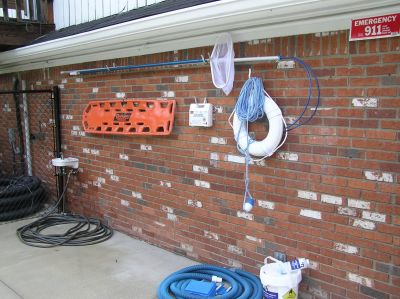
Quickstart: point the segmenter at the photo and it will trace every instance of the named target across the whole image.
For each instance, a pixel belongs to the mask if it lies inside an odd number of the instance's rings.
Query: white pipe
[[[234,62],[239,62],[237,63],[246,62],[254,62],[271,61],[279,61],[280,59],[280,57],[278,56],[263,56],[259,57],[250,57],[238,58],[234,58]]]
[[[27,95],[28,94],[24,93],[22,94],[23,98],[23,118],[24,124],[25,140],[26,158],[27,170],[27,174],[32,177],[32,159],[31,155],[30,138],[29,116],[28,111],[28,102]],[[22,79],[22,90],[26,90],[26,81]]]
[[[209,63],[211,59],[207,59],[201,60],[199,59],[198,61],[190,60],[175,61],[158,63],[146,64],[141,65],[121,66],[110,67],[110,68],[106,67],[85,69],[65,71],[59,72],[62,74],[69,74],[70,76],[100,72],[111,71],[125,70],[132,69],[139,69],[143,68],[164,66],[179,65],[196,64],[200,64]],[[281,60],[280,56],[261,56],[259,57],[252,57],[234,58],[234,62],[238,63],[251,62],[276,61]]]

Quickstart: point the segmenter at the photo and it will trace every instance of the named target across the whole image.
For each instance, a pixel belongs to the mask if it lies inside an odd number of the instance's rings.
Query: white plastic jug
[[[264,299],[297,299],[298,293],[298,286],[301,281],[302,277],[301,270],[292,271],[286,274],[282,273],[282,262],[270,256],[268,256],[264,261],[265,265],[261,267],[260,272],[260,279],[262,284],[264,288]],[[274,261],[274,263],[268,263],[268,259]]]

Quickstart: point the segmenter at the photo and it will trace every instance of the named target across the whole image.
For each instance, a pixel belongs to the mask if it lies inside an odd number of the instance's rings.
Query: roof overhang
[[[274,37],[349,29],[351,19],[397,12],[400,8],[398,0],[302,0],[223,0],[215,2],[174,11],[107,27],[92,31],[28,46],[5,52],[0,53],[0,73],[7,73],[94,61],[149,54],[182,49],[213,45],[217,35],[222,32],[230,32],[235,42]],[[280,53],[268,53],[274,55]]]

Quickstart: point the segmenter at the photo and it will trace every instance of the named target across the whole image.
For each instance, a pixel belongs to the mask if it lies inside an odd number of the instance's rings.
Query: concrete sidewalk
[[[33,220],[0,225],[0,299],[7,299],[95,299],[155,299],[158,285],[169,274],[184,267],[195,264],[195,262],[117,232],[111,239],[101,244],[79,247],[59,247],[48,249],[43,249],[26,246],[19,241],[15,233],[17,228],[31,221]]]

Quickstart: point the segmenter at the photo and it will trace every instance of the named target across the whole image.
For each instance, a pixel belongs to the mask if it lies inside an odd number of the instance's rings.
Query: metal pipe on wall
[[[32,176],[32,160],[30,142],[30,132],[29,119],[28,102],[27,95],[28,94],[24,93],[22,94],[23,100],[23,119],[24,123],[25,143],[26,167],[27,167],[27,175]],[[27,81],[23,80],[21,82],[22,86],[22,90],[26,90],[26,82]]]
[[[135,65],[120,66],[106,67],[87,69],[76,70],[66,71],[60,71],[61,74],[77,75],[86,74],[93,74],[101,72],[117,71],[124,70],[137,69],[153,67],[158,67],[179,65],[198,64],[202,64],[209,63],[210,59],[194,59],[190,60],[184,60],[164,62],[147,64]],[[234,58],[234,62],[238,63],[253,62],[273,61],[277,61],[281,60],[281,56],[263,56],[259,57],[252,57]]]

